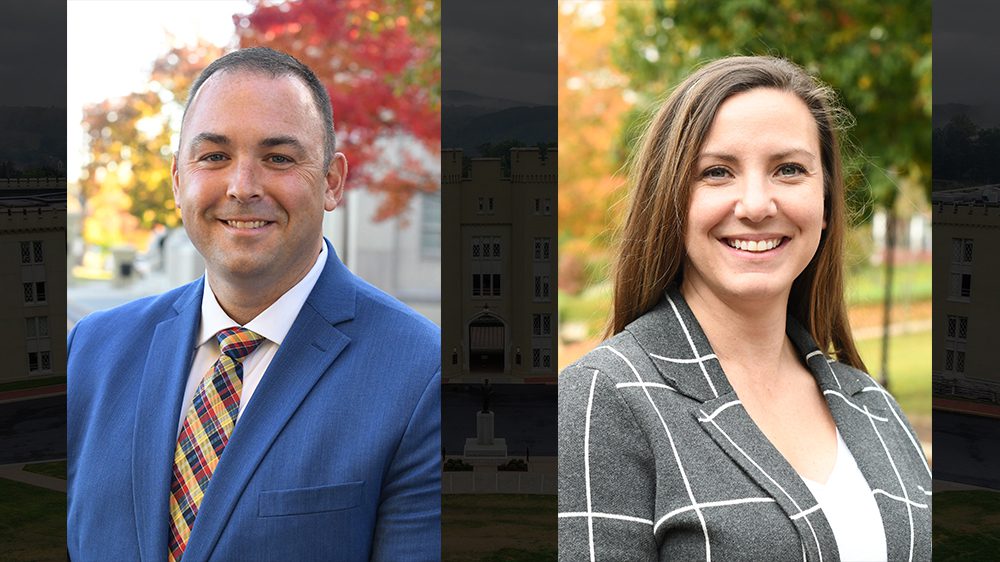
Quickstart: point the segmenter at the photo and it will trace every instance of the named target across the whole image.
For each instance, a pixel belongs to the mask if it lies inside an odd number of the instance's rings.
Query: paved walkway
[[[66,393],[66,384],[53,385],[0,392],[0,404],[17,401],[63,395]]]
[[[933,409],[938,410],[962,414],[966,414],[992,418],[1000,419],[1000,405],[956,399],[947,399],[934,397],[933,402]]]
[[[26,465],[22,463],[0,465],[0,478],[28,484],[35,486],[65,493],[67,490],[67,484],[66,480],[25,471],[23,470]],[[43,462],[53,462],[65,459],[56,459]]]

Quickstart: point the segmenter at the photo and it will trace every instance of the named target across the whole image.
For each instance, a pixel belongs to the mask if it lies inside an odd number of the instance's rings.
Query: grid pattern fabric
[[[561,373],[559,383],[559,551],[561,560],[839,560],[836,540],[827,520],[807,485],[752,421],[727,379],[705,336],[679,292],[673,291],[654,309]],[[866,374],[828,358],[817,347],[806,330],[789,317],[787,333],[823,393],[834,420],[871,489],[885,526],[888,560],[929,560],[931,556],[931,474],[914,433],[894,399]]]

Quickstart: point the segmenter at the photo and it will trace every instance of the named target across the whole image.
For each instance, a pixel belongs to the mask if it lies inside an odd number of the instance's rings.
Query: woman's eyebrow
[[[815,155],[809,150],[797,148],[793,148],[774,153],[768,157],[773,160],[779,160],[794,157],[803,157],[811,159],[816,159]],[[697,157],[700,159],[708,158],[720,160],[733,163],[738,162],[739,158],[732,154],[721,152],[703,152]]]

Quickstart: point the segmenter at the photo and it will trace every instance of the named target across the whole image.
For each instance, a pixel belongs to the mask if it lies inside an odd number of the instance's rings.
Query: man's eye
[[[271,163],[278,164],[288,164],[294,162],[289,158],[282,155],[272,155],[267,158]]]
[[[224,155],[219,153],[212,153],[202,157],[202,161],[215,162],[220,162],[226,159]]]
[[[778,168],[778,172],[780,176],[790,177],[806,173],[805,168],[800,165],[796,164],[783,164]]]

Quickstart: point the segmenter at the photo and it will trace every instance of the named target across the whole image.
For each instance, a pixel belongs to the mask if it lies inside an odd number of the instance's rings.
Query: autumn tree
[[[334,110],[339,150],[346,153],[350,161],[349,188],[363,187],[384,195],[376,220],[400,214],[417,191],[431,192],[439,188],[440,134],[440,64],[439,3],[435,0],[303,0],[289,3],[255,2],[252,14],[234,17],[234,31],[240,47],[261,45],[288,52],[311,67],[328,89]],[[224,49],[204,42],[173,47],[153,62],[150,78],[142,90],[84,108],[83,126],[89,142],[89,156],[81,173],[80,188],[86,211],[85,239],[106,247],[126,241],[142,246],[147,232],[154,225],[178,226],[181,221],[172,198],[170,164],[189,87],[206,65],[224,54]]]
[[[84,228],[85,240],[106,247],[123,242],[144,245],[147,231],[158,223],[172,228],[181,224],[172,195],[170,168],[173,139],[179,124],[186,92],[194,78],[212,60],[222,55],[222,48],[201,41],[195,45],[174,47],[154,62],[150,77],[144,89],[120,98],[111,99],[84,108],[83,128],[88,140],[89,156],[80,175],[80,190],[88,212]]]
[[[440,3],[436,0],[301,0],[285,4],[257,1],[253,12],[246,17],[234,17],[240,47],[266,46],[289,53],[311,67],[327,88],[332,102],[337,133],[338,149],[346,154],[350,165],[348,187],[364,187],[383,196],[376,220],[396,215],[405,210],[412,196],[418,191],[431,192],[440,188]]]

